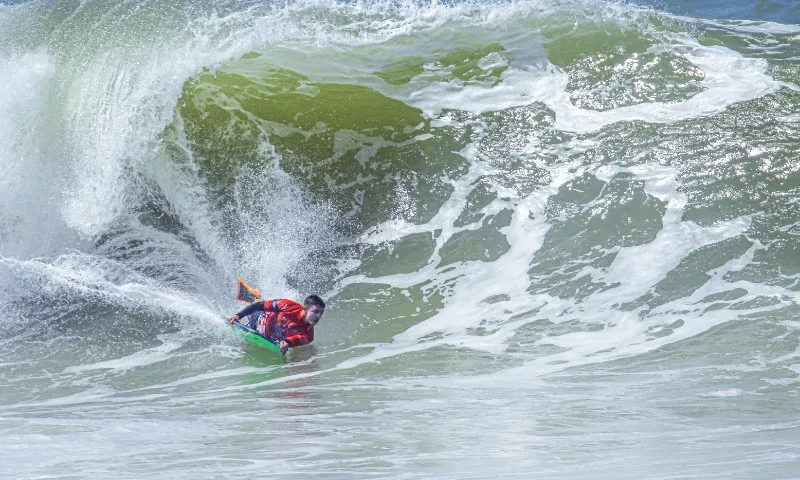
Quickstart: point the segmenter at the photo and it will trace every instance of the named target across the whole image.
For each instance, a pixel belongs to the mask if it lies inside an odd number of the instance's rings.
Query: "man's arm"
[[[300,333],[284,338],[289,347],[295,347],[308,344],[312,342],[314,337],[313,330],[309,330],[307,334]]]
[[[230,318],[229,321],[230,324],[243,318],[257,311],[265,311],[265,303],[266,302],[262,301],[252,303]]]

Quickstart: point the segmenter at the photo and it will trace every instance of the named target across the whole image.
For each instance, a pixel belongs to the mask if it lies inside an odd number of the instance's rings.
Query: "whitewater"
[[[4,478],[287,478],[299,475],[324,479],[476,478],[800,478],[800,6],[791,0],[735,4],[731,2],[558,0],[421,2],[415,1],[52,1],[0,2],[0,470]],[[284,357],[244,342],[222,321],[243,307],[235,298],[236,278],[243,278],[267,296],[299,300],[314,292],[329,304],[311,345],[293,349]]]

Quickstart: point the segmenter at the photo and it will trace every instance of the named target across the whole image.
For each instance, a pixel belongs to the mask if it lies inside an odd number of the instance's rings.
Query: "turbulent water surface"
[[[38,1],[0,5],[0,468],[6,478],[238,478],[311,476],[321,478],[797,478],[800,471],[800,86],[800,6],[793,0],[763,2],[611,1],[598,0],[455,2],[293,0],[273,3],[250,1]],[[244,343],[221,320],[242,307],[233,299],[236,277],[245,278],[268,296],[295,298],[318,292],[329,304],[313,344],[280,356]]]

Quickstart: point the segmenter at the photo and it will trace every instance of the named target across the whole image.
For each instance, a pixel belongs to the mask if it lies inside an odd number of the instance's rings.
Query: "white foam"
[[[368,354],[342,362],[338,368],[347,368],[393,356],[444,345],[477,349],[498,354],[506,349],[505,342],[528,320],[508,321],[508,317],[517,312],[523,312],[534,307],[556,311],[564,308],[563,302],[544,296],[533,298],[526,291],[530,281],[527,271],[532,257],[541,245],[550,226],[542,213],[549,196],[557,192],[560,185],[579,174],[574,165],[568,164],[553,168],[551,184],[526,198],[511,201],[502,205],[513,210],[511,225],[503,230],[511,246],[506,253],[492,263],[476,262],[465,262],[449,265],[444,269],[437,267],[439,255],[417,272],[376,278],[351,277],[344,283],[363,282],[387,283],[400,288],[418,285],[433,279],[433,283],[429,288],[442,291],[447,284],[445,306],[432,317],[395,336],[390,344],[381,345]],[[453,222],[461,211],[467,195],[475,178],[479,177],[484,167],[477,161],[475,149],[467,148],[462,153],[471,163],[470,171],[454,183],[455,189],[451,197],[428,224],[414,227],[420,231],[439,229],[443,230],[437,241],[437,250],[455,233],[464,229],[453,227]],[[485,336],[476,336],[466,333],[472,328],[480,326],[486,320],[497,331]],[[504,296],[507,300],[490,304],[482,300],[494,296]],[[443,334],[433,341],[425,338],[432,334]],[[506,311],[498,317],[498,310]]]
[[[776,118],[777,121],[785,123],[800,123],[800,113],[796,113],[796,114],[787,115],[779,117]]]
[[[443,109],[457,109],[479,114],[542,102],[556,114],[555,128],[576,133],[591,133],[611,124],[624,121],[641,121],[653,123],[673,123],[691,118],[716,114],[733,104],[758,98],[778,90],[784,83],[775,80],[766,73],[767,63],[764,59],[748,58],[723,46],[703,46],[689,38],[679,38],[674,45],[657,47],[672,50],[703,70],[705,76],[700,84],[704,90],[683,101],[672,103],[654,102],[621,107],[603,111],[590,110],[577,107],[572,103],[567,86],[569,79],[566,72],[552,64],[532,65],[520,65],[513,60],[497,85],[464,85],[458,80],[431,83],[403,96],[404,101],[421,109],[429,116],[436,117]]]
[[[337,365],[337,369],[345,369],[390,357],[442,346],[461,347],[502,355],[519,328],[540,318],[555,323],[572,320],[601,328],[543,337],[535,344],[559,346],[559,352],[538,357],[519,356],[526,359],[524,366],[496,374],[496,379],[506,385],[510,378],[528,380],[574,366],[606,361],[648,352],[670,343],[693,336],[739,316],[770,311],[791,303],[794,296],[787,288],[724,280],[733,272],[739,271],[752,262],[755,252],[762,247],[756,243],[743,254],[708,272],[709,280],[687,296],[653,308],[643,316],[641,310],[621,311],[614,306],[634,301],[652,289],[696,249],[744,234],[751,225],[750,217],[744,216],[704,227],[681,219],[687,199],[681,191],[675,168],[658,165],[641,165],[633,167],[563,165],[552,170],[553,180],[551,184],[525,198],[510,201],[508,205],[515,209],[511,225],[503,230],[511,246],[508,252],[492,263],[465,262],[442,269],[432,262],[418,272],[377,278],[353,277],[346,282],[376,282],[404,288],[433,281],[425,288],[445,292],[445,305],[435,315],[395,336],[391,343],[379,345],[370,353],[349,359]],[[668,203],[662,219],[663,226],[650,243],[619,249],[613,263],[605,268],[586,268],[574,274],[575,279],[588,274],[595,280],[615,287],[594,293],[579,302],[527,291],[530,281],[527,269],[550,227],[543,212],[549,198],[565,183],[585,172],[593,173],[598,179],[609,181],[620,173],[630,173],[643,183],[648,194]],[[411,226],[403,224],[401,233],[430,230],[450,226],[438,245],[459,229],[452,229],[453,215],[449,208],[459,210],[467,186],[481,168],[474,153],[468,149],[464,153],[471,163],[470,173],[458,181],[450,204],[443,208],[442,216],[425,225]],[[731,310],[705,311],[705,297],[733,289],[743,289],[746,293],[736,301],[740,304],[765,296],[782,300],[776,304]],[[388,230],[374,232],[375,240],[392,239],[396,224],[384,225]],[[649,333],[680,321],[680,326],[672,326],[670,335],[654,337]],[[488,332],[484,335],[472,335],[469,330],[483,326]],[[502,299],[489,304],[482,300],[493,296]],[[519,315],[534,310],[536,315]]]
[[[725,22],[705,19],[700,19],[688,17],[675,17],[690,23],[694,23],[713,26],[727,30],[732,30],[737,32],[762,34],[771,35],[783,35],[787,36],[800,34],[800,26],[789,24],[783,24],[767,21],[737,20],[730,20]]]
[[[222,315],[187,294],[161,285],[111,260],[106,260],[92,255],[75,253],[62,255],[52,260],[42,259],[21,260],[0,257],[0,265],[4,265],[16,271],[32,276],[44,284],[45,291],[56,292],[61,288],[84,295],[87,299],[100,296],[114,303],[132,308],[147,307],[161,314],[169,312],[173,314],[188,315],[207,324],[221,325]]]
[[[166,341],[164,336],[159,336],[163,343],[159,346],[138,351],[130,355],[116,359],[74,366],[68,367],[63,370],[64,373],[79,373],[97,370],[114,370],[121,371],[153,364],[170,360],[174,357],[173,353],[183,345],[182,343]]]
[[[645,182],[645,192],[668,203],[662,221],[662,227],[654,240],[648,243],[620,249],[611,265],[601,274],[594,274],[595,280],[620,286],[596,296],[598,302],[623,303],[630,301],[645,293],[662,279],[682,261],[687,252],[742,234],[749,228],[751,221],[749,216],[740,217],[708,227],[702,227],[693,222],[682,220],[687,198],[679,189],[680,183],[676,180],[677,172],[671,167],[652,165],[642,165],[630,169],[616,168],[608,166],[601,167],[598,178],[618,172],[629,171],[638,179]]]
[[[705,394],[701,394],[701,396],[709,397],[728,398],[738,397],[747,393],[741,389],[733,388],[712,391]]]
[[[41,236],[41,223],[51,225],[55,234],[57,224],[49,207],[53,198],[51,176],[47,173],[52,167],[46,160],[46,153],[53,148],[54,138],[41,128],[48,123],[47,106],[52,79],[55,72],[55,60],[45,52],[34,52],[0,59],[0,81],[4,87],[0,89],[0,206],[0,252],[11,255],[23,255],[34,247],[46,250],[51,242]]]
[[[55,71],[53,58],[42,51],[9,58],[0,58],[0,76],[5,86],[0,91],[0,140],[0,180],[4,193],[7,188],[15,187],[20,182],[15,182],[17,170],[24,161],[18,157],[26,152],[22,149],[23,145],[33,148],[30,132],[36,121],[41,121],[41,104],[38,99],[47,95],[48,85]]]

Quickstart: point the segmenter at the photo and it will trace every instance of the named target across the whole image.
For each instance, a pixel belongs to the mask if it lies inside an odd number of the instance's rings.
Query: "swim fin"
[[[236,296],[237,300],[241,301],[245,303],[251,303],[261,299],[261,295],[258,290],[251,287],[245,282],[241,279],[237,279],[237,292]]]

